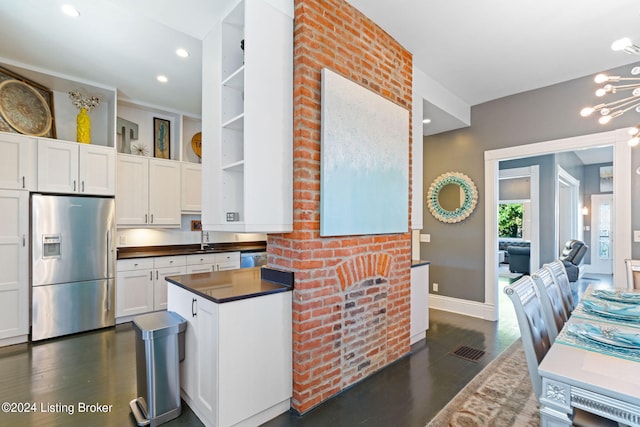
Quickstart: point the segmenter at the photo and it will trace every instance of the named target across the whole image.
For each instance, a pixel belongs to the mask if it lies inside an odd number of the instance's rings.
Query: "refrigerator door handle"
[[[107,229],[106,240],[107,247],[106,250],[106,259],[107,277],[111,277],[111,268],[110,264],[111,254],[111,231]]]
[[[111,286],[109,279],[107,282],[107,292],[106,305],[106,309],[107,313],[110,312],[111,308],[111,296],[110,298],[111,292],[110,288]]]

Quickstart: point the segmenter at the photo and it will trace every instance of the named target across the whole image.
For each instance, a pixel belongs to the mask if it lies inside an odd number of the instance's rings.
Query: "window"
[[[523,203],[500,203],[498,207],[498,231],[499,237],[506,238],[523,238],[524,220],[524,210]]]

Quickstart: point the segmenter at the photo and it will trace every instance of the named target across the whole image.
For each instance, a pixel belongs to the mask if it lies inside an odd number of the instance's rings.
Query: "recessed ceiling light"
[[[168,82],[168,78],[166,76],[162,75],[158,75],[156,80],[162,83],[166,83]]]
[[[176,53],[179,57],[184,58],[188,57],[189,56],[189,52],[186,49],[180,48],[176,50]]]
[[[425,124],[427,124],[431,123],[431,119],[427,118],[423,120],[424,125]]]
[[[78,10],[73,6],[68,4],[64,4],[61,8],[63,12],[64,13],[69,16],[74,17],[78,17],[80,14]]]

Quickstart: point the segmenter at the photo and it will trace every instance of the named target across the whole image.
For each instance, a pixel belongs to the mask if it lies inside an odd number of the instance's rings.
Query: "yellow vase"
[[[77,116],[77,142],[84,143],[90,143],[91,135],[90,129],[91,127],[90,117],[87,112],[86,108],[81,108],[79,113]]]

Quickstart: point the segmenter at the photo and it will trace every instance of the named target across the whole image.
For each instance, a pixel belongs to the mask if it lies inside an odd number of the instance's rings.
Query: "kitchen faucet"
[[[201,250],[205,250],[208,245],[209,241],[209,236],[208,231],[201,230]],[[206,243],[205,240],[205,233],[206,235]]]

